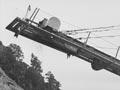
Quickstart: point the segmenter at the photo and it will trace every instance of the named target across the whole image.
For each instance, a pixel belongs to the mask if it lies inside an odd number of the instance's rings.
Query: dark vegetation
[[[61,86],[59,82],[56,80],[54,76],[50,71],[45,74],[45,76],[42,75],[43,69],[42,71],[41,62],[34,54],[31,54],[31,65],[29,65],[24,62],[23,63],[24,55],[20,47],[21,46],[19,46],[15,44],[11,44],[8,46],[6,46],[2,45],[2,42],[0,42],[0,66],[10,78],[11,78],[20,86],[25,90],[60,90],[60,86]]]

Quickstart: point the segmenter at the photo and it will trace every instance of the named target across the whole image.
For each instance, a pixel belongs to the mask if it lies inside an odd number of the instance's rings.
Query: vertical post
[[[90,31],[87,37],[85,42],[83,43],[86,44],[87,44],[88,40],[90,36],[91,32]]]
[[[120,48],[120,45],[117,50],[115,58],[117,58]]]

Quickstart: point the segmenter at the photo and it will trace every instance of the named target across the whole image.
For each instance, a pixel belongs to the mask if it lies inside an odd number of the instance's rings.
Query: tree
[[[44,87],[45,81],[44,83],[44,78],[41,73],[42,73],[42,70],[43,72],[41,65],[41,61],[37,58],[39,57],[36,57],[32,52],[31,57],[31,65],[27,70],[25,76],[25,78],[27,83],[26,84],[27,87],[30,87],[25,89],[28,90],[45,90]]]
[[[31,65],[38,73],[42,73],[43,71],[41,67],[42,62],[37,58],[39,57],[36,57],[32,52],[31,59]]]
[[[28,90],[44,90],[44,76],[43,78],[42,74],[38,73],[33,67],[29,67],[26,72],[25,78],[27,83],[26,82],[27,86],[28,88],[29,86]],[[26,90],[26,89],[25,88],[25,90]]]
[[[9,47],[5,47],[5,46],[1,44],[0,47],[0,67],[4,70],[7,72],[5,73],[9,73],[10,72],[13,65],[16,61],[15,57],[13,56],[12,51]],[[1,41],[1,43],[2,43],[2,42]]]
[[[41,66],[42,62],[38,59],[38,57],[33,54],[31,54],[31,65],[27,65],[27,64],[23,62],[24,56],[24,55],[20,47],[21,46],[19,46],[15,44],[10,44],[10,45],[6,47],[3,44],[2,46],[2,42],[0,42],[0,67],[2,67],[2,68],[8,76],[12,79],[25,90],[60,90],[59,87],[60,87],[60,83],[54,78],[54,75],[50,72],[49,72],[46,74],[48,82],[45,82],[44,77],[43,78],[42,74],[43,71]]]
[[[16,44],[10,44],[8,47],[12,50],[12,54],[13,54],[17,61],[22,61],[24,58],[24,53],[22,51],[20,46]]]
[[[60,86],[61,86],[60,82],[57,81],[51,71],[50,71],[46,73],[46,78],[48,81],[48,90],[60,90]]]

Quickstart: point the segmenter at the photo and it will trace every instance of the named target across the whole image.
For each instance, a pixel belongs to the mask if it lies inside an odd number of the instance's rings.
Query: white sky
[[[0,40],[3,41],[3,44],[8,45],[11,43],[15,43],[21,46],[25,55],[28,58],[25,58],[25,62],[29,63],[31,53],[34,52],[40,59],[43,62],[42,67],[43,65],[43,70],[46,72],[50,70],[53,72],[57,80],[61,82],[62,86],[61,89],[64,90],[119,90],[120,88],[119,84],[120,82],[120,77],[109,72],[104,70],[96,72],[92,70],[90,64],[86,62],[85,61],[75,57],[71,57],[70,59],[67,59],[66,54],[63,53],[38,43],[28,39],[21,36],[17,39],[13,37],[13,33],[5,29],[6,26],[17,16],[23,17],[25,15],[28,5],[30,4],[32,8],[32,10],[37,7],[59,18],[60,18],[61,21],[65,21],[77,26],[79,26],[81,28],[90,28],[115,25],[120,25],[120,1],[118,0],[0,0],[0,11],[1,15],[0,20]],[[118,38],[106,39],[109,41],[114,41],[113,43],[116,45],[111,45],[101,40],[89,40],[89,44],[93,45],[94,46],[95,45],[91,43],[95,43],[98,45],[108,47],[116,48],[118,47],[115,47],[120,45],[119,36]],[[67,23],[61,23],[65,25],[63,25],[62,29],[77,29],[79,27],[74,27],[66,24]],[[100,49],[102,50],[114,56],[115,56],[116,49],[113,50],[109,49]],[[43,16],[43,14],[39,14],[39,17],[51,16],[47,15]],[[110,34],[117,34],[114,32],[109,33]],[[96,34],[96,35],[100,35],[104,33],[98,33],[100,34]],[[120,34],[120,31],[117,31],[118,34]],[[103,35],[109,34],[107,33]]]

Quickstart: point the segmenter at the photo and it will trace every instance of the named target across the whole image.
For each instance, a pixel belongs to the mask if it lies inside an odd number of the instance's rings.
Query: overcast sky
[[[61,89],[64,90],[120,90],[120,77],[107,71],[103,70],[97,72],[91,69],[91,65],[87,62],[78,58],[74,57],[70,57],[70,59],[67,59],[67,55],[63,53],[46,46],[33,41],[28,39],[21,36],[19,36],[17,40],[13,35],[13,33],[5,29],[5,28],[15,17],[19,17],[23,18],[25,15],[28,6],[30,3],[32,11],[37,7],[41,9],[40,14],[36,17],[46,17],[48,18],[52,16],[56,16],[57,17],[61,20],[62,24],[61,30],[66,29],[90,28],[91,28],[107,26],[116,25],[120,25],[120,1],[118,0],[0,0],[0,31],[0,40],[4,43],[2,44],[8,45],[11,43],[15,43],[21,46],[22,49],[25,54],[25,62],[29,63],[30,57],[30,56],[32,52],[36,54],[42,62],[42,64],[44,72],[51,70],[54,74],[56,78],[62,85]],[[97,39],[94,40],[92,39],[87,43],[95,47],[95,45],[105,47],[114,48],[112,49],[103,49],[97,48],[113,56],[115,56],[117,46],[119,46],[120,45],[120,41],[119,37],[110,39],[106,38],[103,38],[113,43],[112,44],[108,43],[103,40]],[[116,31],[114,32],[109,32],[103,34],[106,35],[120,34],[120,31]],[[101,33],[97,34],[95,35],[101,35]],[[71,25],[67,23],[71,23],[73,25]],[[41,12],[44,11],[46,12]]]

